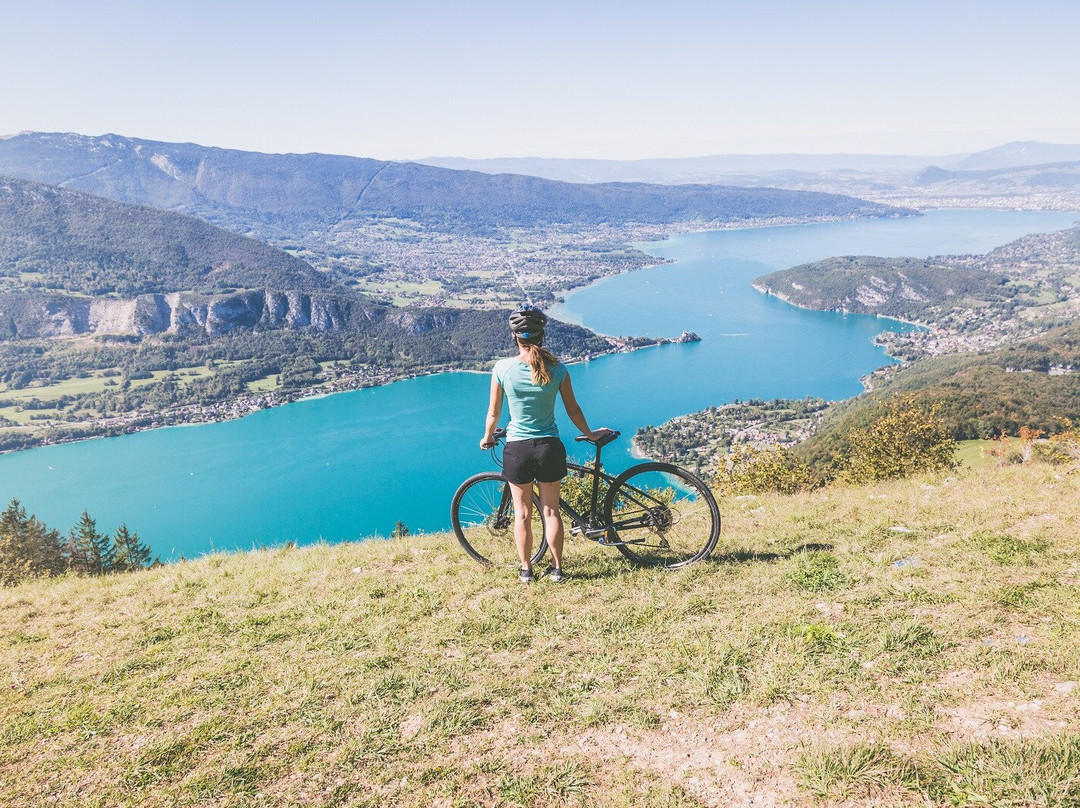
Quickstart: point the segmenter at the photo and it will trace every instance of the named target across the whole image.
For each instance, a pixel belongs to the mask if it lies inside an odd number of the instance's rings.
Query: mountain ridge
[[[686,221],[727,222],[760,217],[831,215],[896,215],[909,212],[852,198],[820,193],[700,185],[660,186],[638,183],[575,184],[518,175],[494,175],[422,165],[316,153],[276,155],[107,135],[95,137],[66,133],[28,133],[0,141],[0,173],[81,190],[115,200],[189,212],[216,223],[229,220],[231,229],[242,223],[256,231],[300,227],[325,228],[346,220],[372,217],[409,218],[440,228],[515,227],[565,223],[587,224],[618,223],[667,224]]]

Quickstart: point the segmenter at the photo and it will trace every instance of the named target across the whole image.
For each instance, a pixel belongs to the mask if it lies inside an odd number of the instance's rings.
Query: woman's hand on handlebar
[[[505,427],[498,427],[487,432],[480,442],[480,446],[482,450],[486,450],[494,448],[498,443],[506,437],[507,431]]]

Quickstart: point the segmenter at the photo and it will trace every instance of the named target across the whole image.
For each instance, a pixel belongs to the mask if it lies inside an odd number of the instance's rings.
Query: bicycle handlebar
[[[587,442],[597,446],[602,447],[612,442],[621,436],[621,432],[617,430],[611,430],[597,441],[588,436],[582,435],[575,437],[575,442]],[[506,438],[507,432],[506,427],[499,427],[494,431],[492,436],[494,441],[493,449],[503,440]]]

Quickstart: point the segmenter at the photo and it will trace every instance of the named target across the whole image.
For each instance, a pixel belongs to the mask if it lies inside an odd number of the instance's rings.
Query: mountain
[[[74,134],[25,133],[0,140],[0,174],[81,190],[114,200],[185,212],[237,231],[286,237],[372,219],[404,219],[447,231],[556,225],[724,223],[758,218],[896,215],[907,211],[831,194],[702,185],[659,186],[640,183],[575,184],[519,175],[493,175],[424,165],[320,154],[264,154],[185,144],[166,143],[112,135],[93,137]]]
[[[327,275],[281,250],[210,225],[200,219],[142,206],[130,205],[30,181],[0,178],[0,290],[59,290],[91,296],[226,290],[234,288],[265,288],[311,291],[329,289],[331,282]]]
[[[1058,144],[1028,141],[1019,141],[1009,143],[969,155],[954,163],[938,160],[934,162],[954,170],[980,170],[997,169],[1053,163],[1080,161],[1080,144]]]
[[[432,307],[401,309],[378,303],[283,251],[182,214],[112,201],[27,180],[0,178],[0,451],[174,423],[230,417],[307,394],[380,383],[438,367],[480,367],[507,349],[506,311]],[[603,338],[580,326],[552,322],[549,346],[570,359],[658,341]]]
[[[1059,231],[1027,235],[982,255],[938,256],[929,258],[854,256],[836,257],[771,273],[758,277],[753,283],[760,291],[776,295],[796,305],[817,310],[839,310],[914,320],[926,326],[972,334],[989,326],[999,338],[1006,334],[1005,326],[1047,329],[1080,311],[1075,273],[1080,261],[1080,226]]]
[[[1064,418],[1080,423],[1080,297],[1077,293],[1076,270],[1080,263],[1080,226],[1056,232],[1029,235],[982,255],[942,256],[928,259],[859,257],[834,258],[766,275],[754,281],[759,289],[781,294],[793,303],[815,309],[836,309],[914,319],[929,328],[919,332],[885,335],[884,343],[892,355],[914,357],[914,361],[881,369],[870,376],[871,393],[830,406],[818,431],[796,450],[818,464],[833,465],[847,449],[844,436],[854,428],[865,428],[877,411],[877,401],[899,394],[913,394],[922,402],[939,404],[943,420],[956,439],[992,438],[1004,432],[1015,436],[1022,427],[1059,432]]]
[[[0,338],[46,338],[87,334],[135,335],[202,332],[212,337],[239,328],[263,330],[290,329],[361,332],[387,338],[449,339],[487,356],[492,346],[476,347],[468,334],[482,333],[492,345],[505,342],[505,313],[494,311],[475,312],[420,309],[400,314],[336,283],[326,274],[284,251],[181,214],[117,202],[32,181],[0,178]],[[588,343],[592,332],[567,325],[569,340]],[[600,339],[589,349],[600,350],[609,346]]]

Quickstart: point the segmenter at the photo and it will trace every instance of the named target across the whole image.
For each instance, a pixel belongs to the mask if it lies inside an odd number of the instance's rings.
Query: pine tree
[[[18,501],[13,499],[6,510],[0,516],[0,585],[16,583],[27,578],[62,574],[67,568],[60,532],[49,528],[32,516],[28,517]]]
[[[114,569],[118,571],[131,571],[145,568],[151,565],[150,559],[151,553],[149,546],[142,542],[139,537],[137,531],[133,532],[127,528],[126,523],[122,523],[113,535],[113,544],[112,548]]]
[[[110,535],[97,532],[96,521],[84,510],[77,526],[70,531],[69,548],[72,569],[83,574],[100,575],[110,572],[114,569],[113,549]]]
[[[400,538],[409,535],[409,528],[403,521],[399,520],[396,523],[391,535],[396,538]]]

